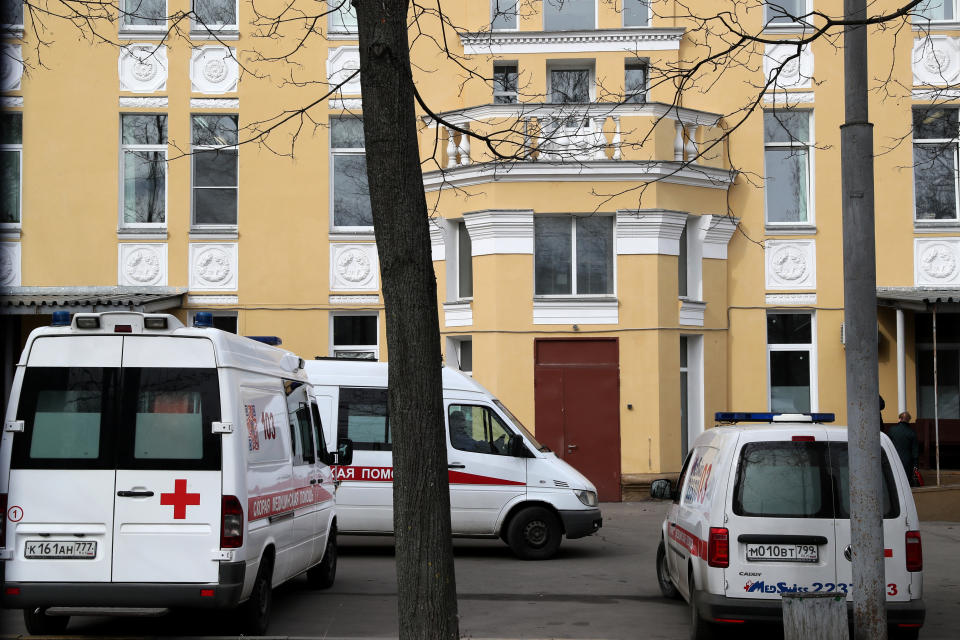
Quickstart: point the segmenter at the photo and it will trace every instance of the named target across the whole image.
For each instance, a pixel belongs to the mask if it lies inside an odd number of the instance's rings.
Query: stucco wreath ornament
[[[772,264],[774,271],[779,278],[786,281],[795,282],[802,279],[805,275],[807,271],[807,265],[805,256],[798,250],[793,247],[785,247],[776,252],[772,260]]]
[[[957,274],[957,261],[953,251],[949,247],[939,244],[927,248],[923,253],[921,259],[921,265],[924,272],[932,278],[943,280],[951,278]]]
[[[140,249],[133,252],[128,258],[126,264],[126,272],[129,278],[140,283],[149,283],[155,280],[160,271],[160,262],[158,257],[154,252]]]

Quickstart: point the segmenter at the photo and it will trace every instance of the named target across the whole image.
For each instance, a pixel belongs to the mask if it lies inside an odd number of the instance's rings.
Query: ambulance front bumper
[[[600,509],[594,507],[593,509],[573,510],[560,510],[559,514],[561,518],[565,532],[566,538],[571,539],[579,538],[587,536],[597,532],[602,526],[602,519]]]
[[[170,608],[174,607],[215,609],[235,607],[240,601],[243,587],[245,566],[244,562],[220,563],[218,583],[196,583],[100,583],[10,582],[4,584],[0,604],[4,608],[12,609],[34,607],[73,607]]]
[[[696,592],[697,604],[703,618],[710,621],[737,621],[767,623],[782,623],[782,599],[769,599],[757,600],[741,598],[730,598],[723,596]],[[912,626],[923,624],[925,619],[925,605],[922,599],[903,602],[886,602],[887,626],[907,625]],[[848,619],[853,620],[853,602],[847,602]]]

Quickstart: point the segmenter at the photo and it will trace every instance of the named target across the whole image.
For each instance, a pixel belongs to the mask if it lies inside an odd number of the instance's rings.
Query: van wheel
[[[311,568],[307,572],[307,579],[310,586],[317,589],[327,589],[334,585],[337,569],[337,557],[338,551],[336,537],[336,527],[330,529],[327,542],[322,561],[317,565]]]
[[[28,632],[33,635],[51,635],[62,634],[67,628],[69,621],[69,616],[50,616],[46,614],[47,608],[29,608],[23,610],[24,622]]]
[[[519,512],[510,522],[508,530],[507,540],[514,553],[520,558],[526,560],[541,560],[550,558],[555,554],[560,544],[562,535],[560,523],[556,515],[548,509],[541,507],[528,507]]]
[[[664,542],[661,540],[658,547],[657,553],[656,566],[658,583],[662,594],[665,598],[674,599],[678,598],[679,592],[671,580],[668,569]]]
[[[690,640],[712,640],[715,636],[715,626],[702,617],[697,602],[697,591],[693,579],[692,571],[689,579],[690,597],[689,601],[691,616]]]
[[[263,558],[248,601],[241,605],[241,624],[243,632],[248,635],[264,635],[267,631],[272,600],[272,558]]]

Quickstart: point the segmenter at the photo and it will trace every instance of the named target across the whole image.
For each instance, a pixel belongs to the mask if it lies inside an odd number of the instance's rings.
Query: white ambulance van
[[[17,366],[0,447],[0,499],[3,513],[0,551],[4,608],[22,608],[28,631],[42,634],[63,632],[71,615],[102,613],[103,609],[188,608],[224,609],[239,606],[243,632],[262,635],[268,626],[272,588],[305,571],[314,586],[329,587],[335,579],[337,552],[332,448],[316,425],[302,360],[290,352],[211,328],[211,314],[198,313],[195,328],[187,328],[171,315],[118,312],[76,314],[57,312],[52,326],[33,330]],[[343,457],[350,459],[349,443],[344,443]]]
[[[545,559],[555,555],[564,534],[569,540],[593,534],[603,525],[594,484],[539,443],[499,400],[471,378],[447,367],[442,370],[444,411],[447,419],[447,456],[449,472],[452,532],[455,537],[502,538],[521,559]],[[354,450],[353,465],[338,465],[336,473],[341,483],[337,495],[338,525],[342,534],[393,534],[393,473],[391,428],[387,407],[387,363],[324,359],[305,363],[328,440],[350,439]]]
[[[845,594],[849,612],[853,608],[847,429],[825,424],[834,420],[833,414],[716,413],[717,422],[724,423],[699,435],[682,467],[677,486],[662,478],[651,483],[652,497],[673,500],[663,523],[656,568],[660,589],[667,598],[681,596],[690,603],[692,639],[709,637],[718,626],[742,627],[745,622],[782,622],[782,594],[800,592]],[[881,434],[883,481],[882,493],[887,617],[892,637],[916,637],[924,621],[921,538],[917,513],[907,477],[888,438]]]

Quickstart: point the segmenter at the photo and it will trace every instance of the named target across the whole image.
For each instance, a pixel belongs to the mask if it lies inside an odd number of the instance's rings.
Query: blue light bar
[[[51,326],[55,326],[59,327],[71,325],[71,316],[70,312],[66,311],[54,311],[52,314]]]
[[[200,311],[194,314],[193,326],[197,328],[213,328],[213,317],[211,312]]]
[[[835,421],[835,414],[831,413],[791,413],[755,412],[716,412],[715,417],[717,422],[733,423],[742,422],[775,422],[779,417],[792,416],[803,416],[809,418],[809,422],[828,423]]]
[[[281,338],[277,336],[246,336],[247,338],[272,346],[280,346],[282,342]]]

